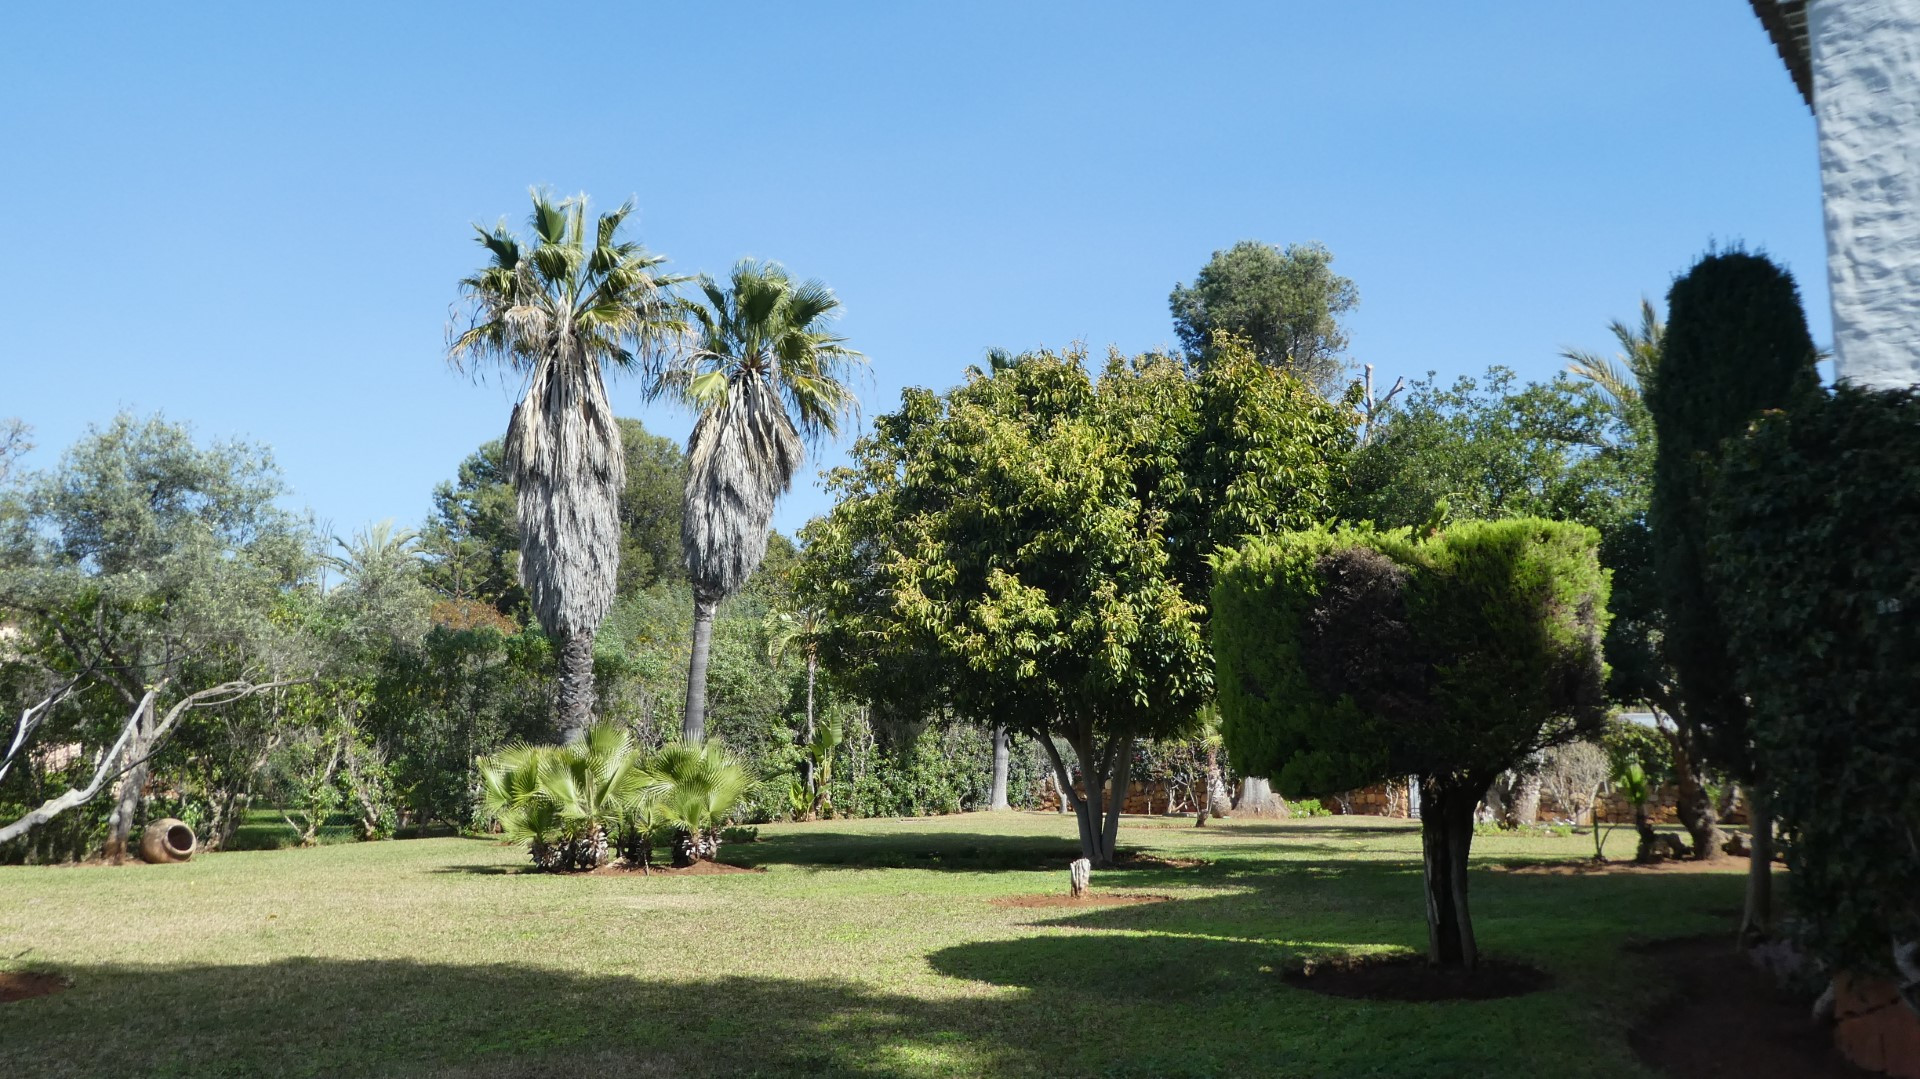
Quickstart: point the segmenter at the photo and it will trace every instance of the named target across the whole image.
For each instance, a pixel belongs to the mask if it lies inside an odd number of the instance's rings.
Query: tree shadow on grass
[[[211,1076],[302,1075],[486,1076],[927,1075],[1208,1076],[1275,1075],[1619,1075],[1635,1071],[1624,1040],[1646,986],[1619,946],[1653,911],[1738,895],[1739,879],[1716,875],[1543,876],[1475,871],[1473,908],[1486,950],[1552,970],[1561,988],[1522,999],[1433,1005],[1332,999],[1284,985],[1277,974],[1294,956],[1331,951],[1419,949],[1424,938],[1417,863],[1318,861],[1226,869],[1206,879],[1217,891],[1144,906],[1042,912],[1006,927],[1018,936],[962,942],[933,950],[910,992],[879,981],[722,975],[746,939],[716,938],[711,977],[671,982],[611,972],[579,973],[515,963],[488,965],[318,958],[229,966],[144,967],[110,963],[62,968],[71,990],[0,1007],[0,1074],[12,1079],[100,1075]],[[597,957],[555,949],[552,964],[594,966]],[[1669,916],[1660,931],[1688,931]]]
[[[1081,855],[1077,841],[1062,837],[1001,835],[950,831],[912,832],[890,831],[878,833],[791,832],[766,836],[751,844],[736,844],[722,849],[727,861],[753,867],[781,864],[821,868],[901,868],[975,872],[1006,870],[1063,870]]]
[[[1259,969],[1269,950],[1250,945],[1168,940],[1110,949],[1089,937],[1013,954],[1022,967],[996,973],[992,946],[952,948],[934,963],[970,980],[1033,985],[1044,992],[906,994],[843,980],[721,976],[677,983],[605,974],[585,975],[519,965],[473,966],[398,960],[289,959],[258,965],[145,968],[108,965],[68,968],[70,991],[0,1008],[0,1073],[12,1079],[93,1076],[253,1077],[263,1075],[497,1077],[788,1075],[928,1076],[933,1075],[1172,1077],[1231,1076],[1264,1072],[1322,1024],[1323,1002],[1280,987]],[[1080,968],[1085,980],[1046,977],[1049,962]]]

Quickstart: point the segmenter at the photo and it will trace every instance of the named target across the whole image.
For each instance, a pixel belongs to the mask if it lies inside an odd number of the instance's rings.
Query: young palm
[[[685,743],[664,746],[644,768],[648,782],[643,795],[657,804],[663,818],[677,827],[674,849],[674,864],[682,866],[713,858],[718,851],[720,826],[735,803],[752,785],[756,777],[717,740],[699,744]]]
[[[502,225],[477,231],[491,261],[460,285],[470,309],[469,326],[450,340],[449,360],[457,366],[492,363],[527,381],[524,396],[512,412],[505,443],[506,468],[517,492],[521,577],[537,619],[561,651],[555,723],[563,737],[572,737],[589,725],[594,699],[592,674],[593,636],[612,602],[619,552],[618,502],[625,482],[622,441],[604,386],[607,370],[657,374],[660,360],[685,334],[684,306],[672,292],[679,280],[658,272],[664,258],[619,235],[632,203],[600,216],[589,231],[585,196],[557,201],[536,190],[531,221],[534,236],[523,242]]]
[[[804,727],[798,740],[802,748],[812,744],[815,738],[816,690],[820,639],[824,628],[824,610],[818,606],[808,605],[791,610],[776,610],[769,613],[762,624],[768,639],[768,657],[776,668],[786,656],[798,651],[805,661],[806,689]],[[806,773],[802,776],[810,791],[814,790],[811,769],[803,762]]]
[[[482,804],[502,825],[508,840],[529,843],[534,863],[542,869],[592,869],[607,861],[610,840],[643,814],[651,775],[645,772],[631,736],[625,729],[606,723],[590,726],[579,740],[564,746],[514,746],[481,761]]]
[[[718,603],[743,585],[764,556],[775,499],[787,490],[804,456],[804,441],[834,435],[858,405],[846,380],[864,358],[827,329],[841,304],[820,281],[794,282],[779,264],[745,261],[735,266],[727,287],[703,276],[700,283],[707,304],[693,308],[699,344],[673,373],[668,387],[699,412],[689,443],[689,471],[682,540],[696,603],[682,740],[698,743],[705,738],[706,674],[713,616]]]

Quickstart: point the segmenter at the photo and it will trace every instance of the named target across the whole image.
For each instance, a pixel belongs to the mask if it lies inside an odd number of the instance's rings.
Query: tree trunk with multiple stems
[[[1725,840],[1712,799],[1688,755],[1683,751],[1675,751],[1677,782],[1676,814],[1692,840],[1692,857],[1697,860],[1709,860],[1720,857]]]
[[[996,724],[992,731],[992,774],[989,809],[993,811],[1008,810],[1009,733],[1006,724]]]
[[[1113,864],[1119,817],[1124,807],[1126,787],[1129,781],[1133,737],[1129,735],[1109,741],[1104,754],[1097,753],[1092,738],[1070,743],[1086,786],[1085,794],[1075,791],[1064,760],[1050,740],[1042,734],[1039,738],[1051,761],[1065,801],[1070,803],[1076,815],[1082,853],[1095,868],[1110,868]]]
[[[718,601],[695,594],[694,617],[685,708],[682,730],[682,741],[695,745],[705,740],[707,674],[713,621]]]
[[[1429,961],[1438,967],[1472,970],[1477,963],[1477,951],[1468,902],[1467,866],[1473,834],[1475,810],[1487,784],[1458,779],[1422,778],[1422,805],[1421,822],[1426,909],[1429,932]]]

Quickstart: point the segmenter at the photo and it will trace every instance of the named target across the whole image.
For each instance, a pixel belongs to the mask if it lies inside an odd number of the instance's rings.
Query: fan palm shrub
[[[712,861],[721,844],[721,829],[731,808],[754,783],[755,774],[716,739],[702,743],[675,743],[662,748],[646,765],[646,795],[657,805],[662,819],[674,828],[673,865],[684,867],[699,861]]]
[[[459,284],[470,313],[469,326],[450,340],[448,358],[457,367],[493,364],[526,386],[512,414],[505,440],[505,467],[516,491],[520,576],[536,617],[560,653],[555,725],[564,739],[589,725],[594,702],[593,639],[613,600],[620,546],[619,499],[625,483],[623,441],[605,387],[605,372],[639,372],[653,385],[666,357],[684,337],[686,305],[673,292],[678,279],[659,272],[664,259],[620,235],[632,203],[600,216],[590,230],[585,196],[559,200],[535,190],[529,240],[514,237],[503,225],[476,231],[490,261]]]
[[[697,744],[705,739],[706,679],[713,618],[719,602],[739,589],[764,557],[775,499],[787,490],[804,457],[804,441],[832,436],[857,407],[848,377],[865,359],[827,329],[841,305],[830,289],[818,281],[795,282],[779,264],[747,260],[735,265],[726,287],[704,276],[699,283],[706,302],[691,309],[698,345],[670,373],[663,386],[698,413],[689,441],[689,467],[681,538],[694,597],[694,625],[682,739]]]
[[[629,732],[609,723],[588,728],[581,739],[564,746],[513,746],[481,762],[483,805],[502,825],[508,840],[528,843],[533,863],[542,870],[556,871],[597,868],[608,860],[613,836],[629,837],[638,823],[651,820],[647,805],[651,780]]]

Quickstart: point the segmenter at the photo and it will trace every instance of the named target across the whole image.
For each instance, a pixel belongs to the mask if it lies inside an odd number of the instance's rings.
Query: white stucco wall
[[[1817,118],[1829,258],[1836,377],[1878,389],[1920,384],[1920,0],[1812,0],[1808,7],[1815,112]]]

